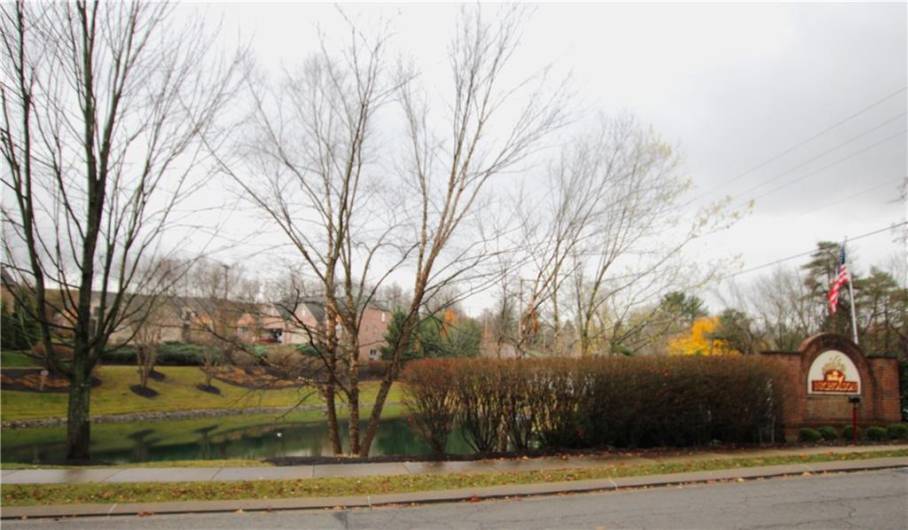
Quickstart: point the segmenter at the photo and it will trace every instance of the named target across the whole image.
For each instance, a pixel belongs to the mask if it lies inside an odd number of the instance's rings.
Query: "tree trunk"
[[[590,339],[588,329],[588,324],[582,324],[580,331],[580,354],[583,358],[588,355],[590,351]]]
[[[334,383],[328,383],[324,391],[326,406],[326,412],[328,427],[328,433],[329,439],[332,445],[332,450],[335,455],[339,455],[343,453],[340,439],[340,435],[338,431],[338,425],[336,407],[336,397]]]
[[[371,446],[379,428],[384,405],[391,388],[396,378],[402,353],[410,348],[410,341],[416,332],[418,321],[418,316],[412,312],[410,316],[401,327],[401,338],[392,359],[382,380],[374,401],[366,430],[362,438],[359,454],[363,458],[368,457]],[[422,299],[422,284],[418,283],[413,300]],[[413,304],[418,306],[418,302]]]
[[[146,353],[143,346],[139,346],[137,349],[137,359],[138,371],[140,379],[140,386],[143,388],[147,388],[147,382],[149,374],[148,365],[147,360]]]
[[[67,425],[67,452],[66,459],[70,462],[84,462],[90,460],[90,406],[91,374],[86,358],[89,352],[74,352],[68,402]]]
[[[371,445],[379,427],[382,409],[393,383],[393,378],[387,376],[382,382],[373,405],[373,410],[365,433],[360,447],[359,456],[364,458],[369,456]],[[389,367],[389,371],[394,369]]]
[[[553,291],[552,301],[553,315],[553,350],[556,355],[561,355],[566,352],[561,351],[561,329],[560,316],[557,295],[558,297],[557,286]]]
[[[349,372],[350,386],[350,391],[348,396],[349,414],[349,432],[350,454],[357,455],[361,452],[360,442],[359,419],[359,393],[358,382],[357,351],[353,349]],[[368,449],[364,452],[368,455]]]

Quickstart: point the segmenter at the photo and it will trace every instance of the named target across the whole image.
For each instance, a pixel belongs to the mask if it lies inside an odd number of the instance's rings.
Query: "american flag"
[[[827,298],[829,305],[830,313],[835,315],[837,308],[840,290],[843,285],[850,281],[850,279],[846,264],[845,247],[843,243],[840,253],[838,271],[837,275],[831,285]]]

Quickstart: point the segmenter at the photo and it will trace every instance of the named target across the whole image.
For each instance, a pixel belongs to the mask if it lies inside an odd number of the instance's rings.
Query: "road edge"
[[[908,457],[890,457],[859,460],[777,465],[606,479],[526,484],[391,494],[336,497],[308,497],[277,499],[249,499],[116,504],[75,504],[46,506],[0,507],[0,520],[84,517],[144,516],[148,515],[306,510],[367,508],[452,502],[466,502],[563,494],[599,492],[735,481],[743,481],[792,476],[807,476],[815,474],[869,471],[908,467]]]

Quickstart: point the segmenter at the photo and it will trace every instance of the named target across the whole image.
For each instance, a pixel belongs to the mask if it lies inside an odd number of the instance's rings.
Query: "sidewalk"
[[[662,457],[626,457],[611,455],[572,457],[552,457],[444,462],[405,462],[328,464],[268,467],[157,468],[98,468],[15,470],[0,471],[0,482],[7,484],[42,484],[95,482],[102,483],[229,481],[279,480],[333,477],[357,477],[381,475],[399,475],[437,473],[474,473],[496,471],[528,471],[581,468],[614,464],[637,465],[728,458],[745,458],[834,453],[869,452],[908,449],[908,443],[899,445],[830,447],[698,452],[694,454]]]
[[[338,497],[311,497],[268,499],[250,499],[116,504],[72,504],[49,506],[4,507],[0,513],[2,519],[81,517],[97,517],[201,513],[328,509],[369,509],[386,506],[489,500],[572,493],[604,492],[646,487],[658,487],[727,481],[740,481],[788,476],[799,476],[831,472],[856,472],[908,467],[908,457],[781,465],[644,476],[564,482],[541,483],[428,491],[408,493]]]

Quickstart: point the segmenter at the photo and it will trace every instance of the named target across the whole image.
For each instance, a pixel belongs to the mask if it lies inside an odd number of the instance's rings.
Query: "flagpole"
[[[853,338],[854,343],[858,345],[858,334],[856,316],[854,301],[853,284],[852,280],[853,276],[852,268],[848,267],[848,282],[852,324]],[[846,238],[843,244],[843,253],[845,250]],[[848,254],[845,254],[845,261],[847,264]]]

